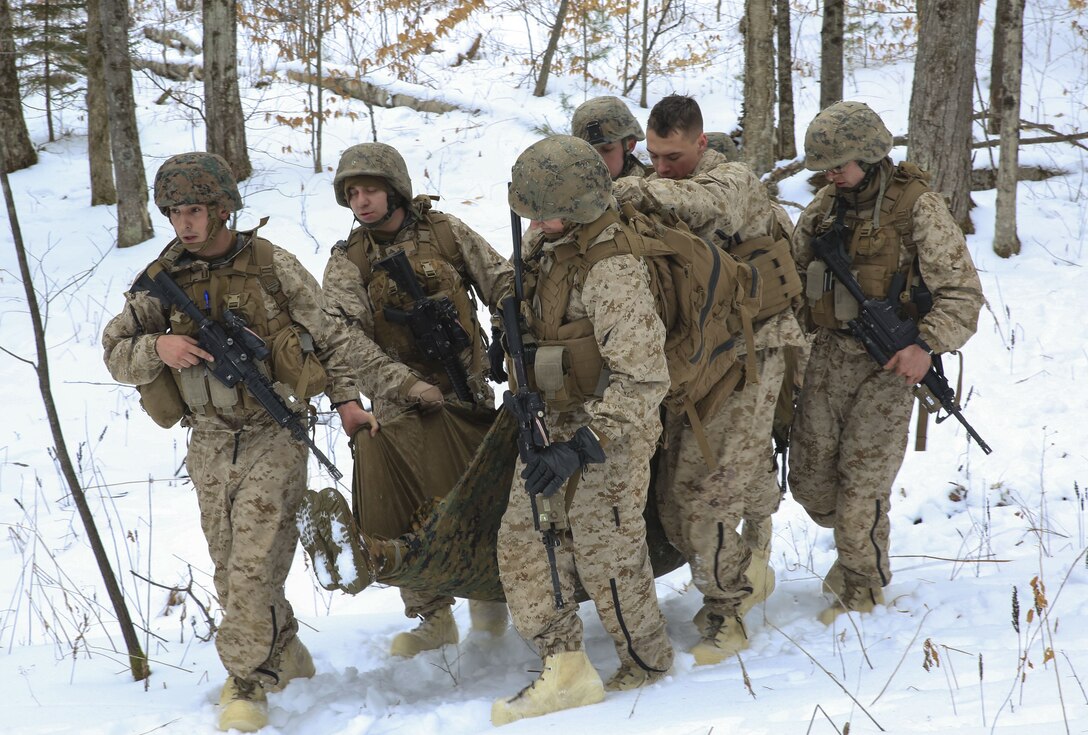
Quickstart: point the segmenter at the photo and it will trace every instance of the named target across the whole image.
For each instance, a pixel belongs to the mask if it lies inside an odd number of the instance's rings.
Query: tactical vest
[[[383,257],[401,249],[405,252],[425,294],[433,298],[449,298],[456,310],[460,322],[473,342],[467,372],[474,395],[479,392],[473,384],[483,374],[484,356],[481,332],[469,283],[461,276],[468,271],[446,214],[431,210],[431,198],[422,194],[411,201],[411,215],[414,219],[414,229],[411,240],[387,244],[379,244],[365,228],[356,228],[341,248],[348,260],[357,267],[373,307],[374,341],[389,355],[422,376],[425,381],[437,386],[447,395],[453,391],[451,381],[442,366],[426,359],[419,349],[409,327],[391,322],[384,315],[384,306],[400,310],[410,310],[412,298],[400,290],[394,280],[383,270],[373,268],[369,252],[378,252]]]
[[[866,297],[886,299],[894,275],[903,274],[905,287],[898,297],[904,308],[904,315],[916,319],[926,310],[923,305],[922,310],[912,297],[922,285],[917,263],[917,250],[912,238],[914,206],[921,194],[930,191],[927,182],[930,176],[912,163],[902,162],[893,169],[883,195],[877,203],[871,216],[863,219],[855,211],[847,211],[844,222],[851,234],[847,249],[852,269]],[[810,308],[810,319],[817,326],[840,330],[846,329],[849,321],[858,315],[858,304],[845,288],[832,280],[822,260],[814,259],[808,267],[806,277],[806,295]],[[835,221],[836,197],[831,186],[820,191],[818,207],[826,213],[815,228],[814,237],[827,232]]]
[[[179,240],[172,241],[147,271],[152,277],[160,270],[168,271],[183,291],[213,320],[221,322],[224,309],[228,309],[244,318],[249,328],[269,345],[273,356],[255,364],[272,379],[286,381],[281,390],[291,391],[304,400],[324,390],[327,378],[315,355],[312,338],[291,319],[286,295],[273,267],[273,244],[256,236],[254,230],[237,234],[244,243],[228,262],[211,264],[198,259],[184,257],[187,253]],[[192,415],[234,417],[238,411],[262,408],[241,383],[231,388],[226,387],[200,364],[177,372],[167,369],[140,394],[145,409],[160,425],[171,426],[180,418],[178,400]],[[168,333],[197,337],[197,324],[180,310],[170,307]],[[270,313],[265,304],[264,294],[271,296],[276,308]],[[166,375],[171,375],[176,391],[166,382]]]
[[[527,308],[526,321],[537,343],[534,363],[528,370],[530,384],[540,391],[551,410],[564,411],[579,407],[592,397],[601,397],[611,377],[604,363],[589,317],[563,323],[574,286],[581,286],[593,265],[610,256],[629,254],[642,259],[648,269],[655,307],[666,329],[665,353],[670,377],[670,388],[664,403],[668,410],[685,412],[700,435],[701,419],[710,413],[739,380],[739,371],[734,371],[738,333],[742,334],[748,345],[749,363],[754,360],[752,317],[760,308],[760,283],[757,272],[682,227],[667,227],[634,210],[628,203],[620,214],[611,209],[595,222],[580,229],[575,242],[562,244],[553,250],[554,262],[549,272],[526,280],[527,302],[535,296],[539,314]],[[610,240],[593,245],[593,241],[608,227],[619,224]],[[728,391],[720,389],[732,377]],[[753,362],[748,374],[755,375]]]

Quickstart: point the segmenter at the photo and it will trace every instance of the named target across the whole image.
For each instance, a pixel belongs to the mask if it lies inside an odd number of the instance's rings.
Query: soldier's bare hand
[[[917,345],[910,345],[895,353],[883,369],[891,371],[904,378],[905,382],[912,386],[920,382],[928,371],[932,364],[930,354]]]
[[[337,406],[337,411],[340,417],[343,428],[347,436],[352,437],[358,431],[363,428],[369,427],[370,436],[374,437],[379,430],[379,424],[373,413],[366,411],[356,400]]]
[[[196,339],[185,335],[162,335],[157,338],[155,345],[157,354],[167,367],[177,370],[198,365],[202,359],[209,362],[214,362],[213,356],[201,348]]]

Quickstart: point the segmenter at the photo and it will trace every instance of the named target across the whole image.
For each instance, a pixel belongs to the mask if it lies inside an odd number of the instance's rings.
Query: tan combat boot
[[[291,680],[298,678],[311,678],[315,673],[315,667],[311,656],[309,652],[296,635],[285,647],[280,658],[279,679],[278,683],[272,687],[270,691],[277,692],[282,691]]]
[[[494,726],[500,726],[520,719],[539,716],[562,710],[602,702],[605,696],[604,688],[599,675],[583,650],[553,654],[546,658],[540,676],[531,684],[512,697],[496,700],[492,705],[491,721]]]
[[[822,586],[822,590],[824,594],[830,595],[835,598],[841,598],[845,593],[845,584],[843,568],[837,559],[828,571],[824,578]]]
[[[415,629],[397,634],[392,641],[390,652],[393,656],[412,657],[423,651],[438,649],[445,645],[458,643],[459,637],[457,626],[449,607],[442,607],[422,619]]]
[[[747,648],[749,644],[745,629],[740,618],[735,616],[727,618],[712,613],[705,616],[705,625],[702,638],[690,651],[694,656],[696,665],[706,665],[717,664]]]
[[[472,631],[488,633],[494,637],[501,637],[506,631],[509,617],[506,602],[477,600],[469,599],[468,604]]]
[[[820,621],[826,625],[831,625],[840,614],[847,612],[869,613],[877,606],[885,604],[882,587],[857,587],[845,582],[843,593],[835,598],[831,605],[822,611],[819,616]]]
[[[671,671],[648,671],[632,662],[624,662],[610,679],[604,685],[607,691],[628,691],[653,684],[668,675]]]
[[[258,683],[242,681],[230,676],[223,688],[220,699],[221,710],[218,722],[218,729],[224,732],[233,729],[243,732],[256,732],[268,724],[268,716],[266,696],[264,689]]]
[[[742,617],[756,605],[768,599],[776,587],[776,579],[774,570],[770,565],[769,558],[760,552],[753,551],[749,565],[746,571],[746,576],[753,589],[752,593],[740,602],[737,609],[737,615]]]

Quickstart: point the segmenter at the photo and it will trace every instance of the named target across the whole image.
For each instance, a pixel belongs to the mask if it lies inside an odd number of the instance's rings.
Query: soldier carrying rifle
[[[180,422],[192,429],[185,462],[197,494],[202,526],[215,568],[214,583],[224,613],[215,642],[228,677],[220,695],[219,729],[252,732],[268,724],[266,692],[281,690],[292,678],[313,676],[315,665],[297,636],[298,624],[283,590],[298,538],[295,516],[306,487],[308,399],[323,392],[335,403],[358,395],[346,357],[348,341],[323,312],[319,285],[291,254],[250,231],[237,233],[225,226],[230,214],[244,206],[228,164],[218,155],[199,152],[173,156],[160,167],[155,180],[155,202],[178,235],[126,293],[125,309],[107,324],[103,336],[106,365],[115,380],[137,386],[145,410],[164,428]],[[369,412],[359,418],[376,426]]]
[[[911,163],[894,164],[889,156],[894,140],[881,118],[863,102],[840,101],[820,112],[811,123],[805,137],[806,167],[826,174],[829,182],[802,213],[793,235],[794,256],[806,284],[807,328],[815,336],[793,428],[793,449],[789,477],[793,496],[819,525],[833,529],[839,557],[826,576],[824,589],[833,599],[820,618],[829,625],[843,611],[867,612],[884,602],[883,590],[890,582],[889,546],[891,486],[903,460],[913,399],[912,389],[940,366],[940,354],[957,350],[974,334],[984,296],[962,233],[939,194],[928,189],[928,175]],[[893,338],[882,365],[863,342],[864,326],[872,325],[865,308],[897,306],[899,325],[916,326],[917,339],[904,340],[901,348]],[[820,254],[830,250],[848,261],[857,283],[836,276]],[[856,284],[867,301],[860,305],[851,291]]]
[[[589,143],[571,136],[553,136],[528,147],[514,163],[509,197],[512,210],[531,221],[527,243],[525,300],[520,311],[537,346],[529,386],[542,394],[549,443],[522,454],[498,537],[499,572],[515,625],[543,660],[543,672],[527,688],[492,705],[492,723],[497,725],[603,700],[605,689],[628,689],[653,681],[671,670],[673,654],[656,596],[643,516],[648,494],[650,460],[662,427],[657,410],[671,384],[665,354],[665,329],[655,309],[646,266],[634,255],[614,254],[586,268],[573,268],[595,248],[610,249],[617,237],[635,236],[618,218],[608,167]],[[579,579],[591,599],[620,659],[620,668],[605,685],[584,651],[582,623],[573,600]],[[535,512],[544,500],[565,516],[554,553],[563,607],[558,606]],[[551,272],[577,274],[572,282],[548,277]]]
[[[476,313],[475,291],[492,310],[512,289],[512,268],[485,240],[456,217],[432,209],[429,195],[415,197],[405,161],[395,148],[381,143],[364,143],[349,147],[342,155],[333,182],[336,201],[353,213],[353,228],[347,240],[334,246],[322,280],[328,313],[350,336],[357,385],[372,401],[383,430],[372,442],[365,437],[356,442],[355,513],[361,532],[388,540],[409,532],[413,517],[426,512],[425,503],[445,494],[459,478],[494,420],[494,396],[487,379],[490,357],[497,357],[491,374],[505,381],[501,349],[496,343],[490,355]],[[460,640],[451,609],[454,598],[431,590],[401,586],[406,616],[421,618],[418,627],[393,637],[391,654],[408,657]],[[506,608],[501,602],[469,601],[473,629],[499,634],[506,630]],[[363,424],[364,413],[356,397],[336,404],[345,432],[353,437]],[[449,429],[453,411],[457,413],[457,429]]]

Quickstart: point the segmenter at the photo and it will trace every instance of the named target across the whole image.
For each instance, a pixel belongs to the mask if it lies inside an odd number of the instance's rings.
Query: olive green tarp
[[[515,422],[507,412],[483,411],[448,402],[442,410],[426,415],[408,412],[382,425],[376,437],[361,430],[354,441],[355,468],[352,491],[354,517],[362,533],[386,539],[398,538],[404,551],[400,564],[377,580],[382,583],[465,598],[488,600],[504,600],[498,573],[496,550],[498,529],[507,504],[517,452]],[[656,512],[653,480],[646,512],[647,538],[655,576],[662,576],[686,562],[667,540]],[[464,466],[447,493],[442,490],[452,482],[441,483],[460,464]],[[579,600],[588,599],[580,586],[576,595]]]

